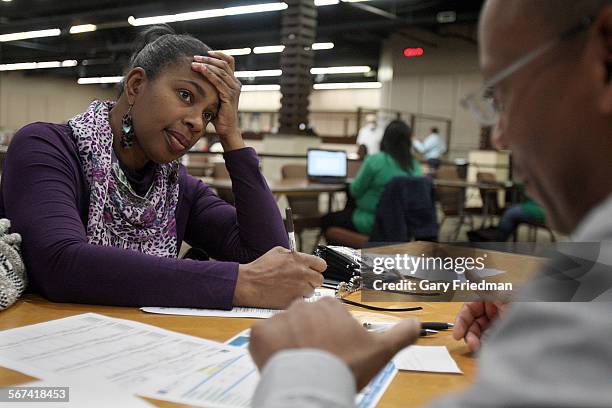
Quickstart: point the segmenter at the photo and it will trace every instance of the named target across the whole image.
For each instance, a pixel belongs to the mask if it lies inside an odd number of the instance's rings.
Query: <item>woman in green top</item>
[[[390,123],[385,130],[380,147],[380,152],[367,157],[350,187],[350,194],[355,203],[350,202],[343,211],[327,214],[322,221],[324,231],[331,226],[337,226],[353,230],[368,235],[372,230],[379,200],[387,184],[394,178],[400,176],[418,176],[422,175],[419,162],[412,157],[411,150],[412,145],[411,140],[412,130],[404,121],[396,120]]]

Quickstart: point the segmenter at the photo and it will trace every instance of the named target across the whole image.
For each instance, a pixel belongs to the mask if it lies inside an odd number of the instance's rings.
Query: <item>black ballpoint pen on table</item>
[[[429,329],[439,331],[451,329],[455,326],[451,323],[441,322],[422,322],[421,324],[421,328],[424,329]]]

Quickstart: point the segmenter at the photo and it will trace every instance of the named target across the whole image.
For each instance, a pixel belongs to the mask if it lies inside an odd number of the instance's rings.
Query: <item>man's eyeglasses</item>
[[[470,111],[483,126],[492,126],[497,123],[503,111],[503,107],[499,104],[494,95],[495,87],[503,80],[530,63],[558,44],[569,39],[588,28],[595,18],[591,17],[586,17],[580,21],[580,23],[563,32],[555,38],[548,42],[538,47],[515,61],[499,72],[491,78],[477,91],[469,94],[460,101],[461,106]]]

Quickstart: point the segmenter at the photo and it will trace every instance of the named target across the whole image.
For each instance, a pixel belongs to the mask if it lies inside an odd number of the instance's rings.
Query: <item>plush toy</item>
[[[21,236],[16,233],[9,233],[10,225],[10,221],[4,218],[0,220],[0,310],[6,309],[15,302],[24,291],[26,287],[26,277],[24,264],[20,252]]]

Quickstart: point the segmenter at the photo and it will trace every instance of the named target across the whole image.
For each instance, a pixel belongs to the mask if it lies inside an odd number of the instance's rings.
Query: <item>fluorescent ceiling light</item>
[[[261,46],[253,48],[253,52],[256,54],[279,53],[283,52],[286,46],[282,45],[273,45],[271,46]],[[324,43],[312,43],[312,50],[323,50],[330,49],[334,48],[334,43],[330,42]]]
[[[0,71],[24,70],[31,69],[36,69],[36,62],[30,62],[28,63],[22,63],[4,64],[0,65]]]
[[[83,78],[79,78],[77,82],[79,84],[96,84],[115,83],[119,83],[124,78],[121,76],[113,76],[111,77],[95,77]]]
[[[342,2],[350,3],[354,3],[361,2],[370,1],[368,0],[342,0]]]
[[[275,45],[271,46],[266,46],[254,47],[252,51],[256,54],[279,53],[283,51],[286,47],[283,45]]]
[[[282,70],[278,69],[276,70],[270,70],[248,71],[237,71],[234,73],[236,78],[242,78],[263,77],[268,77],[281,76],[282,74]]]
[[[64,67],[72,67],[77,65],[77,60],[66,60],[64,61],[28,62],[23,63],[3,64],[0,65],[0,71],[32,70],[33,69],[55,68]]]
[[[241,91],[251,92],[252,91],[279,91],[280,89],[280,85],[276,84],[271,84],[267,85],[243,85],[241,89]]]
[[[382,84],[379,82],[355,82],[353,83],[327,83],[315,84],[313,88],[316,90],[326,90],[349,89],[378,89],[382,87]]]
[[[165,23],[201,19],[227,16],[267,12],[284,10],[288,8],[287,4],[283,2],[278,2],[274,3],[267,3],[233,7],[222,8],[175,14],[150,17],[138,18],[131,16],[128,19],[128,23],[134,26],[138,26]]]
[[[1,0],[4,2],[10,2],[13,0]]]
[[[313,68],[309,71],[314,75],[321,74],[338,74],[361,73],[368,73],[372,69],[368,66],[341,66],[339,67]]]
[[[55,36],[59,36],[61,33],[61,29],[56,28],[56,29],[37,30],[35,31],[21,32],[5,34],[0,35],[0,42],[4,42],[20,40],[35,38]]]
[[[334,43],[332,42],[325,42],[321,43],[313,43],[312,46],[312,50],[325,50],[334,48]]]
[[[71,26],[68,33],[72,34],[76,34],[80,33],[96,31],[97,27],[96,25],[90,24],[86,24],[82,25]]]
[[[241,55],[247,55],[251,54],[251,48],[238,48],[234,49],[216,50],[215,51],[224,53],[228,55],[236,56]]]

